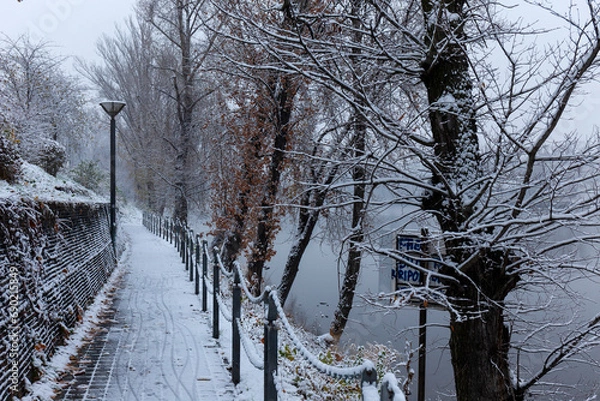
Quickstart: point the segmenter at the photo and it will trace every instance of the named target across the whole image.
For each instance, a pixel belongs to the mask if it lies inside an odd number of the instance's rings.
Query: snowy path
[[[140,225],[132,225],[123,227],[130,240],[130,251],[123,262],[125,273],[113,304],[114,316],[107,316],[110,323],[100,331],[93,341],[80,352],[79,363],[81,374],[75,377],[73,384],[56,399],[63,400],[234,400],[233,387],[218,348],[210,335],[208,324],[208,315],[202,313],[199,298],[193,294],[193,285],[186,280],[187,275],[175,250],[163,240],[153,235]]]

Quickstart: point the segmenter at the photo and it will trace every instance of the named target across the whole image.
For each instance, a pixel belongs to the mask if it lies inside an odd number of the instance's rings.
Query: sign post
[[[422,301],[420,306],[419,317],[419,369],[418,392],[418,401],[425,401],[426,360],[427,327],[427,310],[425,301]],[[428,257],[430,254],[430,250],[427,241],[428,233],[426,229],[421,229],[420,248],[422,255]],[[419,272],[421,286],[425,286],[425,275],[422,270]],[[421,267],[426,268],[428,263],[427,261],[422,260],[420,263]]]
[[[400,252],[403,260],[398,260],[392,270],[392,290],[396,291],[401,288],[406,287],[421,287],[425,286],[428,279],[430,287],[438,287],[442,285],[438,277],[430,277],[426,279],[425,271],[430,270],[439,270],[440,265],[431,261],[430,256],[430,250],[428,244],[428,233],[426,229],[423,229],[420,235],[416,234],[398,234],[396,238],[396,250]],[[425,301],[420,300],[418,305],[419,307],[419,358],[418,381],[418,401],[425,401],[426,358],[427,324],[427,305]]]

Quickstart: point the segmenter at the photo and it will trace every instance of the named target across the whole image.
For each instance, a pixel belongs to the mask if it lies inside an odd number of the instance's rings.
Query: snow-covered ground
[[[22,173],[14,184],[8,184],[6,181],[0,180],[0,198],[26,197],[45,202],[54,201],[77,203],[108,203],[108,199],[100,196],[67,178],[63,177],[54,177],[48,174],[41,168],[23,161]]]

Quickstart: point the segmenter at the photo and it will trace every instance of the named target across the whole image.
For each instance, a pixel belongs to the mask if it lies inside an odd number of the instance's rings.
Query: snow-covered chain
[[[210,295],[213,295],[214,292],[212,288],[212,285],[208,285],[206,286],[208,293],[209,291]],[[210,284],[211,282],[209,278],[205,275],[203,276],[205,281],[205,282]]]
[[[217,294],[216,299],[217,297],[217,301],[219,304],[219,309],[224,319],[228,322],[232,322],[232,316],[233,315],[229,314],[228,310],[231,309],[228,305],[226,305],[221,295],[222,294]]]
[[[265,299],[265,292],[261,293],[258,297],[253,296],[249,289],[248,288],[246,283],[244,279],[242,278],[244,277],[241,270],[241,267],[238,262],[234,262],[234,267],[237,271],[239,275],[240,279],[240,283],[243,291],[246,296],[251,303],[257,304],[261,302]]]
[[[233,271],[229,271],[225,268],[223,263],[221,259],[220,253],[218,252],[218,248],[215,248],[215,253],[218,265],[219,265],[221,272],[225,277],[229,278],[233,277],[234,273]]]
[[[300,353],[313,367],[321,372],[333,377],[340,378],[350,378],[362,376],[363,371],[368,370],[375,370],[375,366],[370,360],[366,360],[360,365],[352,367],[345,367],[345,368],[328,365],[320,361],[317,356],[311,353],[301,342],[287,318],[277,294],[276,290],[271,290],[269,294],[272,298],[277,309],[281,321],[293,343]]]
[[[257,369],[262,370],[264,369],[264,362],[258,354],[251,340],[247,334],[240,320],[241,319],[236,319],[236,322],[240,335],[241,342],[247,356],[252,365]]]
[[[288,397],[285,397],[285,392],[283,386],[283,379],[281,375],[274,374],[273,373],[274,378],[274,382],[276,386],[278,400],[284,400]]]

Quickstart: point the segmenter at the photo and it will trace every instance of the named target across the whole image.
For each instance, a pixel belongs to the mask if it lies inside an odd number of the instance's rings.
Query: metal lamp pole
[[[100,105],[111,118],[110,129],[110,208],[110,232],[114,250],[116,256],[116,127],[115,116],[127,105],[123,102],[117,101],[105,101],[100,103]]]

